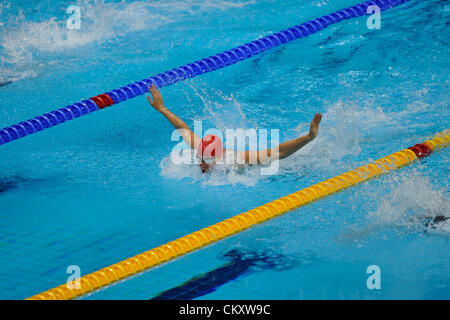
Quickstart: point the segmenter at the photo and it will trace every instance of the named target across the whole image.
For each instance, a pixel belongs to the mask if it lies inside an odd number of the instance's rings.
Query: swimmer
[[[216,165],[216,159],[220,157],[229,150],[223,148],[221,140],[216,135],[208,135],[201,139],[178,117],[165,107],[161,93],[153,86],[149,87],[153,100],[148,96],[146,96],[151,106],[165,116],[169,121],[178,131],[187,145],[197,151],[197,155],[201,160],[200,167],[203,173],[208,172],[215,163]],[[313,140],[317,135],[322,117],[322,113],[316,113],[310,125],[310,129],[308,134],[286,142],[282,143],[275,148],[265,150],[253,151],[238,151],[237,156],[241,159],[240,163],[251,164],[266,164],[273,160],[283,159],[291,155]]]
[[[436,227],[437,225],[447,221],[450,220],[450,217],[446,216],[442,214],[440,214],[433,217],[434,216],[427,216],[423,221],[424,226],[428,228],[436,229]]]

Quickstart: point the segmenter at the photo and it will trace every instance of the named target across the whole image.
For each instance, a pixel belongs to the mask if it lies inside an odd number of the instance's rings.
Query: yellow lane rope
[[[412,162],[419,157],[423,156],[419,149],[426,149],[430,152],[436,149],[446,146],[450,143],[450,131],[448,129],[421,144],[421,148],[413,147],[399,151],[374,162],[339,175],[263,205],[170,242],[150,250],[86,275],[80,278],[80,285],[78,289],[70,288],[65,284],[33,296],[27,299],[36,300],[48,300],[52,299],[61,300],[72,299],[101,288],[125,278],[156,266],[203,247],[211,243],[222,239],[242,231],[252,226],[268,220],[295,208],[302,206],[326,196],[403,166]]]

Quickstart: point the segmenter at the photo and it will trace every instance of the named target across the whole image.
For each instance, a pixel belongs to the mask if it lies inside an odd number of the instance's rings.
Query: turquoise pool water
[[[277,175],[261,176],[255,172],[202,175],[198,169],[174,165],[167,159],[176,142],[171,141],[172,127],[140,97],[0,147],[0,299],[22,299],[64,283],[71,274],[65,273],[69,265],[78,265],[84,275],[340,173],[422,141],[449,127],[449,1],[414,1],[382,13],[380,30],[368,30],[365,17],[341,22],[311,36],[277,48],[252,59],[163,89],[166,105],[189,124],[202,119],[204,128],[254,128],[279,129],[282,141],[304,133],[315,111],[325,116],[317,139],[292,157],[282,161]],[[426,216],[449,216],[448,148],[418,163],[306,206],[133,278],[83,298],[87,299],[149,299],[159,297],[213,299],[450,299],[450,226],[448,221],[426,227]],[[349,6],[360,1],[123,1],[78,1],[81,11],[81,30],[68,30],[65,25],[69,1],[1,1],[0,6],[0,84],[0,127],[4,127],[66,105],[176,67]],[[368,290],[366,268],[372,264],[381,268],[381,290]]]

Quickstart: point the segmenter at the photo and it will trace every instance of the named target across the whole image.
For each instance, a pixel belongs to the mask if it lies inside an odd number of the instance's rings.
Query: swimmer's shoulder
[[[225,158],[224,159],[226,164],[235,164],[240,166],[244,166],[246,165],[245,160],[245,151],[238,151],[231,149],[225,149],[223,150]]]

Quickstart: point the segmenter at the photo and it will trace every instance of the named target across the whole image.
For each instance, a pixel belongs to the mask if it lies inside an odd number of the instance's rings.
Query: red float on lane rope
[[[97,105],[99,109],[102,109],[109,106],[113,105],[114,103],[113,99],[107,94],[105,93],[94,97],[89,98],[94,101]]]
[[[420,143],[413,146],[408,148],[408,149],[413,151],[419,159],[420,158],[424,158],[428,156],[432,153],[432,149],[427,145],[422,143]]]

